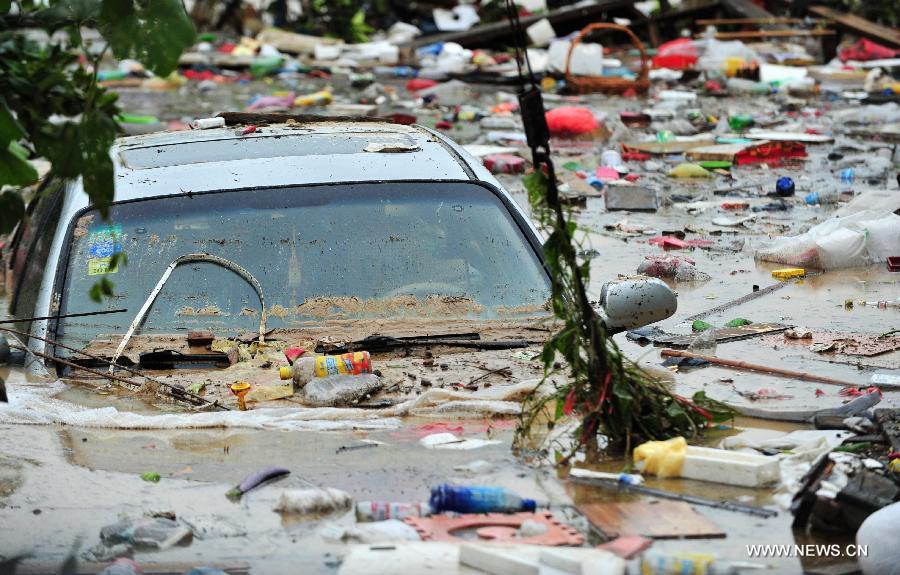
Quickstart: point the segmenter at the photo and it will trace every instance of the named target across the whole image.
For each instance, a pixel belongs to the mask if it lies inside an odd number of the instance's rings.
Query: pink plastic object
[[[576,136],[589,133],[595,130],[599,125],[593,114],[589,109],[581,107],[564,106],[548,111],[545,116],[550,133],[555,136],[567,137]]]
[[[554,546],[578,546],[583,544],[585,538],[574,529],[557,521],[549,511],[532,513],[498,514],[464,514],[455,516],[439,515],[428,517],[409,517],[403,520],[415,529],[424,541],[462,542],[470,539],[470,534],[473,530],[480,540],[487,542],[514,543]],[[529,537],[518,537],[518,530],[526,519],[543,525],[548,529],[542,534]]]
[[[620,174],[616,169],[609,167],[601,167],[596,168],[595,174],[598,179],[603,182],[615,181],[620,179]]]
[[[304,354],[305,350],[301,348],[287,348],[283,352],[288,362],[292,365],[296,359]]]
[[[485,157],[483,161],[485,167],[493,174],[520,174],[525,172],[525,161],[523,158],[509,154],[493,154]]]

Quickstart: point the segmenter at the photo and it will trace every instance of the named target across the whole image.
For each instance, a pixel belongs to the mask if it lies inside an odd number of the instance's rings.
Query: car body
[[[128,308],[114,323],[86,320],[34,320],[27,329],[39,338],[60,339],[67,324],[87,331],[75,346],[81,349],[105,332],[122,333],[132,317],[141,324],[138,307],[165,307],[151,292],[172,258],[188,252],[214,252],[227,259],[244,249],[234,237],[253,236],[256,247],[238,258],[248,284],[226,311],[207,310],[210,306],[166,308],[166,314],[180,317],[160,330],[214,329],[249,332],[257,311],[250,280],[277,267],[287,284],[267,287],[269,324],[287,321],[272,310],[297,309],[296,292],[288,298],[286,286],[318,281],[316,289],[343,291],[353,281],[373,284],[363,294],[341,291],[354,301],[408,294],[423,301],[440,289],[446,297],[427,310],[410,314],[396,306],[372,317],[376,326],[400,318],[407,332],[416,321],[512,319],[487,311],[480,301],[460,312],[454,305],[468,293],[447,294],[455,284],[433,280],[431,274],[465,276],[465,284],[502,269],[508,283],[486,282],[479,297],[501,310],[537,309],[535,298],[549,296],[549,277],[543,265],[540,235],[526,214],[481,163],[447,137],[422,127],[375,122],[317,122],[264,125],[250,133],[232,127],[121,137],[111,152],[115,165],[115,204],[109,225],[101,221],[78,182],[47,181],[12,242],[11,309],[14,317],[27,318]],[[613,331],[657,321],[674,313],[675,295],[658,279],[615,281],[603,287],[599,312]],[[360,269],[384,248],[403,260],[404,247],[395,247],[393,236],[365,255],[369,220],[383,227],[400,220],[412,222],[404,232],[425,235],[414,259],[399,265],[412,280],[398,286],[390,285],[392,274]],[[152,240],[140,218],[188,218],[192,209],[200,219],[177,228],[186,239],[173,253],[165,253],[165,238]],[[418,263],[448,248],[446,227],[455,226],[453,234],[466,236],[466,222],[479,227],[479,237],[463,238],[449,248],[491,255],[476,269],[467,258],[452,258],[430,266]],[[304,245],[304,258],[318,257],[313,279],[297,263],[295,239],[318,225],[317,237]],[[232,273],[195,261],[180,283],[189,285]],[[102,278],[110,278],[121,292],[99,304],[87,300],[90,284]],[[330,305],[324,315],[292,318],[297,325],[321,324],[335,317],[351,321],[364,317]],[[284,234],[277,256],[261,265],[269,255],[259,242],[275,232]],[[127,272],[117,275],[109,256],[128,251]],[[28,347],[41,353],[67,355],[34,337]],[[355,206],[354,222],[346,223],[340,198]],[[172,283],[162,279],[156,290],[172,300]],[[451,203],[456,197],[471,198],[471,204],[444,207],[444,198]],[[123,232],[116,218],[132,221],[139,223]],[[262,310],[261,333],[266,324],[267,310],[259,288]],[[221,238],[197,240],[200,226],[204,238],[221,230]],[[216,279],[203,293],[214,291],[227,279]],[[318,252],[306,248],[319,242],[332,244]],[[434,205],[443,214],[425,223]],[[506,302],[506,292],[516,294],[519,287],[524,291]],[[326,282],[339,271],[342,281]],[[356,258],[351,265],[343,261],[349,254]],[[172,216],[158,215],[166,205]],[[109,344],[100,355],[112,356]],[[498,229],[496,239],[485,228]],[[456,217],[459,222],[436,225]],[[354,246],[343,251],[334,244]]]

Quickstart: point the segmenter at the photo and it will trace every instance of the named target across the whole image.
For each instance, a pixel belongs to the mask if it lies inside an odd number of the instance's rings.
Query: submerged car
[[[322,122],[267,124],[246,135],[234,127],[121,137],[112,152],[115,165],[115,201],[106,220],[89,204],[79,182],[46,181],[14,238],[10,265],[11,311],[16,318],[41,318],[19,325],[32,334],[27,346],[44,354],[95,367],[104,365],[71,350],[87,350],[94,356],[151,371],[186,369],[207,383],[204,393],[215,399],[229,400],[228,385],[236,380],[259,384],[278,381],[272,359],[245,361],[260,350],[233,349],[254,341],[281,348],[290,345],[323,352],[368,348],[385,379],[396,378],[395,392],[409,391],[410,385],[465,385],[493,355],[507,358],[514,347],[540,347],[552,331],[548,306],[550,279],[542,260],[541,237],[521,207],[479,161],[444,136],[422,127],[373,122]],[[597,311],[613,332],[662,320],[675,312],[676,296],[659,280],[642,278],[613,281],[604,286]],[[112,282],[113,295],[96,302],[89,294],[101,278]],[[508,379],[539,375],[540,367],[525,361],[520,370],[502,373]],[[82,377],[58,361],[45,363],[63,377]],[[378,361],[378,351],[401,357],[398,361]],[[427,362],[432,355],[450,358]]]

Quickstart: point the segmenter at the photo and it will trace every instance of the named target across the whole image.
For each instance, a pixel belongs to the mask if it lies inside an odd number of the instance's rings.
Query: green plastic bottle
[[[755,125],[755,120],[751,115],[745,114],[729,116],[728,122],[731,129],[737,131],[743,131]]]

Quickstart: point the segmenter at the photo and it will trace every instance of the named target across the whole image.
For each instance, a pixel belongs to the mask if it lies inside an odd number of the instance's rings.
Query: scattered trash
[[[154,472],[146,472],[140,475],[141,479],[147,482],[158,483],[161,479],[161,474]]]
[[[230,499],[237,500],[241,498],[244,494],[257,487],[265,483],[270,482],[290,474],[290,470],[282,467],[268,467],[252,474],[246,478],[239,484],[227,492],[226,496]]]
[[[404,519],[407,517],[426,517],[430,516],[432,512],[428,503],[401,503],[387,502],[361,501],[356,503],[356,517],[358,522],[364,522],[383,521],[391,519]]]
[[[426,436],[420,439],[420,444],[431,449],[446,449],[463,450],[476,449],[484,446],[502,443],[498,440],[488,440],[473,438],[461,438],[451,433],[439,433]]]
[[[522,511],[534,511],[536,507],[535,501],[531,499],[524,499],[504,488],[483,486],[459,486],[445,484],[432,487],[429,504],[434,513],[449,511],[460,513],[508,513]]]
[[[308,515],[317,514],[325,514],[349,509],[352,503],[351,497],[345,492],[331,488],[312,488],[308,489],[297,489],[284,491],[272,510],[284,514]]]
[[[190,542],[192,533],[190,529],[174,520],[161,517],[148,518],[144,517],[137,519],[125,519],[113,524],[103,527],[100,532],[101,541],[107,545],[114,545],[122,543],[127,543],[138,549],[148,549],[165,550],[175,545]]]

